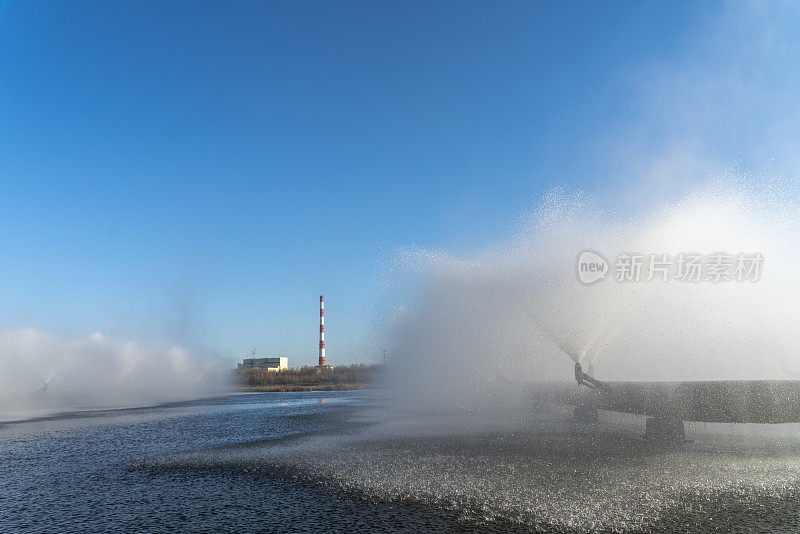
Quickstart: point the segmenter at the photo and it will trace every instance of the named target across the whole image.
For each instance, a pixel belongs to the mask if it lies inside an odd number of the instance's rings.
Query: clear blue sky
[[[740,15],[719,4],[682,5],[671,2],[37,2],[0,2],[0,327],[29,326],[77,334],[100,331],[107,335],[184,343],[236,359],[255,345],[262,353],[290,356],[292,364],[315,363],[318,294],[326,294],[330,359],[362,362],[378,356],[363,338],[369,329],[381,262],[394,249],[411,244],[448,250],[477,247],[502,237],[507,225],[554,184],[614,191],[638,169],[620,147],[669,147],[689,129],[688,139],[704,136],[692,107],[682,108],[684,120],[664,112],[658,91],[665,91],[677,107],[684,101],[669,90],[670,69],[676,69],[683,88],[732,53],[713,39],[728,39],[728,29],[715,26],[720,17],[735,28]],[[746,145],[720,114],[702,117],[704,125],[728,125],[721,142],[690,158],[731,160]],[[735,102],[749,102],[746,90]]]

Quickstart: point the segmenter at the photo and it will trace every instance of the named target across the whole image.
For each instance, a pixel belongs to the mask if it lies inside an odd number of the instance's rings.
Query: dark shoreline
[[[326,391],[349,391],[369,389],[373,386],[365,384],[323,384],[321,385],[276,385],[254,386],[236,386],[235,392],[255,393],[278,392],[303,392]]]

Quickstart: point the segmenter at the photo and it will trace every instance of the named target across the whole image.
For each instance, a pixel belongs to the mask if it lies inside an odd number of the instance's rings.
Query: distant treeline
[[[280,371],[270,371],[263,369],[251,369],[235,370],[234,374],[237,385],[245,387],[276,386],[308,387],[312,386],[327,387],[331,389],[335,386],[353,386],[349,389],[367,386],[378,378],[383,366],[359,364],[360,365],[337,366],[332,369],[328,368],[305,367]]]

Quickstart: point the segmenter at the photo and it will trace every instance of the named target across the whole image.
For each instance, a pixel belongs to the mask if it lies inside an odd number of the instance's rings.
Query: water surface
[[[748,427],[693,425],[686,430],[693,441],[686,449],[652,449],[638,438],[641,420],[605,413],[603,425],[577,426],[557,410],[545,416],[529,414],[498,415],[410,413],[397,412],[374,392],[255,393],[148,408],[76,413],[0,425],[0,532],[203,531],[334,531],[338,532],[501,531],[577,532],[796,531],[800,526],[800,448],[794,426]]]

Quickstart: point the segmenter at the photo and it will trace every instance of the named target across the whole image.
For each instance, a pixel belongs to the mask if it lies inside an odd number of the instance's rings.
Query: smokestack
[[[318,366],[325,366],[325,356],[324,333],[324,298],[321,294],[320,299],[320,326],[319,349],[319,361]]]

